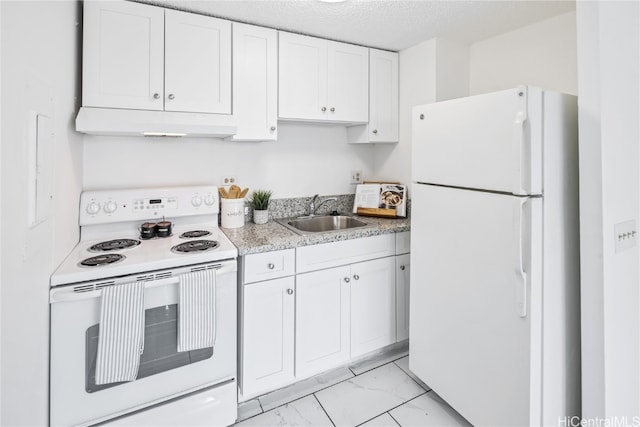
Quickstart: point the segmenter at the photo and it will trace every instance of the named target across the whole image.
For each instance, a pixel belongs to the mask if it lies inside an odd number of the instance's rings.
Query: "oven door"
[[[140,276],[104,280],[55,288],[51,290],[50,422],[52,426],[84,425],[96,423],[213,385],[236,379],[236,262],[233,260],[145,274],[145,345],[136,381],[99,385],[95,385],[95,372],[101,299],[99,286],[142,280]],[[187,352],[177,352],[177,315],[179,308],[179,276],[203,268],[216,268],[216,337],[214,347]]]

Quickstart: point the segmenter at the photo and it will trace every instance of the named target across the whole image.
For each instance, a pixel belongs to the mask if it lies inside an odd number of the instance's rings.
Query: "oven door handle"
[[[78,291],[72,286],[59,289],[52,289],[50,293],[50,303],[76,301],[102,297],[102,288],[110,286],[118,286],[114,284],[87,291],[86,290]],[[144,285],[145,290],[165,286],[178,284],[180,275],[175,277],[148,281]]]

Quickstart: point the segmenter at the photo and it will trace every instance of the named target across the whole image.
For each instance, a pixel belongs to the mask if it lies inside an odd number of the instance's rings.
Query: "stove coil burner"
[[[182,233],[179,237],[184,239],[191,238],[196,238],[205,236],[213,234],[211,232],[204,230],[192,230],[194,231],[189,231]]]
[[[80,266],[91,267],[95,267],[107,265],[111,264],[116,263],[125,259],[125,255],[115,254],[106,254],[100,255],[93,257],[88,258],[80,262]]]
[[[181,253],[202,252],[215,249],[220,245],[219,242],[211,240],[194,240],[177,245],[172,247],[171,251],[175,253]]]
[[[142,243],[138,240],[134,239],[116,239],[98,243],[92,246],[88,250],[91,252],[106,252],[131,248],[136,246]]]

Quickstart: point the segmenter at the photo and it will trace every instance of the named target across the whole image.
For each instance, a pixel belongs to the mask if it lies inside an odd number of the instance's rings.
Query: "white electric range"
[[[89,425],[103,422],[110,425],[228,425],[234,422],[237,414],[236,357],[236,316],[237,250],[218,227],[219,200],[217,187],[213,186],[178,187],[84,192],[81,196],[79,219],[81,240],[50,278],[51,325],[50,416],[51,425]],[[133,282],[144,282],[144,350],[141,354],[139,371],[134,381],[98,385],[95,378],[102,289]],[[215,288],[215,342],[213,347],[183,352],[177,351],[177,331],[180,302],[179,289],[181,278],[201,271],[215,271],[210,280]]]

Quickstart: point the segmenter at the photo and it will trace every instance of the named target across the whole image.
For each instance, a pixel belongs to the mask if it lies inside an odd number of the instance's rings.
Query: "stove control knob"
[[[191,200],[191,204],[195,207],[199,207],[202,203],[202,198],[199,196],[193,196]]]
[[[205,204],[209,206],[213,206],[216,201],[216,198],[211,194],[210,194],[206,196],[205,200]]]
[[[117,207],[117,206],[116,202],[112,201],[109,201],[105,204],[104,209],[105,213],[111,214],[112,213],[116,211]]]
[[[100,206],[99,204],[95,202],[92,202],[88,204],[86,208],[86,212],[91,215],[93,215],[97,214],[100,210]]]

